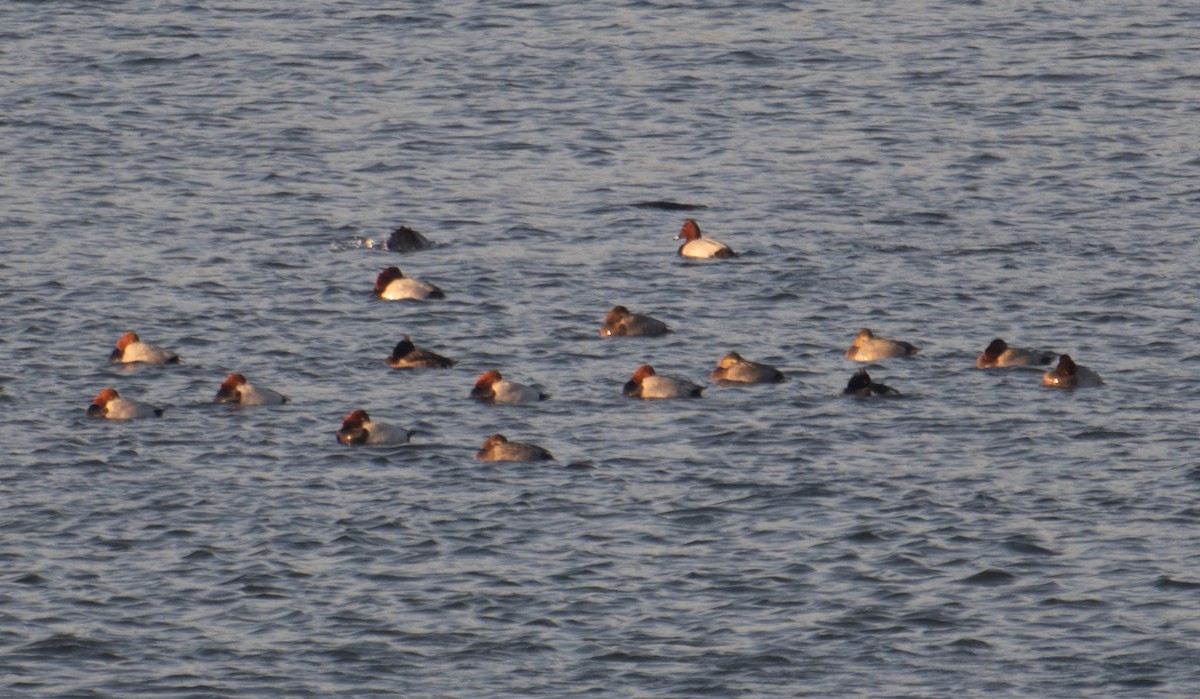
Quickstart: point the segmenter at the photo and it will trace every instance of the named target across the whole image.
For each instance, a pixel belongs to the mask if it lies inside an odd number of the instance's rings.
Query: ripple
[[[970,576],[960,581],[967,584],[988,586],[995,585],[1006,585],[1015,582],[1018,577],[1013,574],[1002,570],[992,569],[988,569]]]

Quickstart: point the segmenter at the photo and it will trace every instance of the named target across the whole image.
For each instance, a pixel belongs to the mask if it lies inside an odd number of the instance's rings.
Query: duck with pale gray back
[[[862,362],[870,362],[882,359],[911,356],[917,354],[918,348],[912,344],[907,342],[875,336],[870,329],[862,328],[855,337],[852,344],[845,354],[846,359]]]
[[[739,256],[727,245],[710,238],[703,237],[698,223],[692,219],[686,219],[675,240],[685,240],[678,250],[678,254],[683,257],[713,259],[727,259]]]

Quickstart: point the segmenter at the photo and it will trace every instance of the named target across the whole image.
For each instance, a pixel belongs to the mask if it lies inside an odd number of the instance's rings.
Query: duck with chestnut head
[[[658,375],[653,367],[647,364],[640,367],[634,372],[631,378],[623,387],[623,394],[627,397],[645,399],[659,399],[692,398],[701,397],[703,387],[685,379],[667,376]]]
[[[110,361],[117,363],[130,364],[137,363],[158,366],[181,363],[178,354],[169,351],[157,345],[142,342],[137,333],[131,331],[126,333],[119,339],[110,355]]]
[[[401,427],[373,421],[365,409],[355,409],[344,419],[341,427],[336,434],[339,443],[354,446],[379,445],[400,445],[409,443],[411,432]]]
[[[163,416],[164,410],[132,399],[122,398],[114,388],[109,387],[102,390],[86,410],[86,415],[90,417],[114,420],[124,420]]]
[[[470,394],[471,397],[486,403],[499,404],[525,404],[545,400],[548,396],[536,388],[505,379],[499,371],[489,370],[480,375]]]
[[[702,235],[699,224],[693,219],[686,219],[683,224],[680,232],[674,239],[684,241],[678,249],[678,254],[683,257],[707,259],[727,259],[739,256],[728,245]]]

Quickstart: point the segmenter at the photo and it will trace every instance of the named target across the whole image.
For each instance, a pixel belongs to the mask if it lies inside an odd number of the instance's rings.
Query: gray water
[[[369,3],[220,2],[11,2],[0,6],[0,399],[5,456],[0,471],[0,695],[42,697],[392,697],[1195,696],[1200,693],[1200,575],[1197,571],[1197,212],[1200,201],[1200,12],[1192,2]],[[790,379],[780,386],[708,387],[700,400],[639,403],[620,395],[638,364],[700,381],[729,350],[780,366]],[[1106,387],[1071,392],[1043,388],[1037,370],[977,371],[973,358],[993,337],[1068,353],[1106,378]],[[871,402],[837,397],[856,366],[841,355],[861,326],[920,345],[918,356],[868,367],[904,396]],[[356,407],[417,431],[411,446],[354,450],[334,442],[341,419]],[[477,374],[492,367],[552,394],[536,406],[495,408],[466,398]],[[234,411],[210,403],[222,378],[234,370],[290,396],[288,406]],[[376,273],[392,264],[447,291],[444,302],[382,302],[369,295]],[[103,386],[167,408],[163,419],[119,423],[85,419],[84,409]],[[126,330],[181,353],[182,366],[125,371],[106,358]],[[655,339],[598,338],[602,315],[617,302],[667,321],[676,333]],[[744,255],[729,262],[681,261],[672,238],[686,216]],[[557,462],[481,465],[472,454],[493,431],[550,448]],[[382,361],[402,335],[461,362],[451,371],[393,372]],[[403,256],[372,244],[406,223],[439,243]],[[687,211],[633,205],[644,201],[692,204]]]

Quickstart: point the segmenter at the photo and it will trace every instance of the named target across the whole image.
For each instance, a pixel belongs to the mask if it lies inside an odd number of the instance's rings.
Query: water
[[[10,3],[0,8],[0,257],[3,432],[0,643],[4,695],[52,697],[605,696],[1196,696],[1200,590],[1194,535],[1200,479],[1195,443],[1198,153],[1196,10],[1190,3],[698,3],[347,3]],[[699,381],[731,349],[786,371],[784,385],[709,389],[699,401],[632,403],[619,390],[640,363]],[[1071,392],[1042,389],[1036,371],[978,372],[973,356],[993,338],[1068,352],[1106,378],[1107,387]],[[836,397],[855,367],[841,355],[860,326],[919,344],[918,357],[869,367],[904,397],[866,402]],[[419,432],[406,448],[352,450],[334,443],[339,420],[356,407]],[[553,394],[536,407],[490,407],[466,399],[477,374],[492,367]],[[86,404],[105,385],[168,408],[164,419],[121,424],[84,419]],[[448,291],[441,303],[383,303],[368,295],[376,273],[393,264]],[[113,343],[127,329],[181,353],[183,366],[125,371],[106,362]],[[232,412],[209,401],[232,370],[292,397],[283,408]],[[662,339],[598,338],[605,311],[617,302],[667,321],[677,332]],[[672,239],[686,216],[745,255],[722,264],[679,260]],[[554,464],[478,464],[472,453],[495,431],[554,451]],[[381,361],[403,334],[461,363],[446,372],[393,373]],[[361,244],[404,222],[440,244],[403,257]],[[685,211],[632,205],[656,200],[704,207]]]

